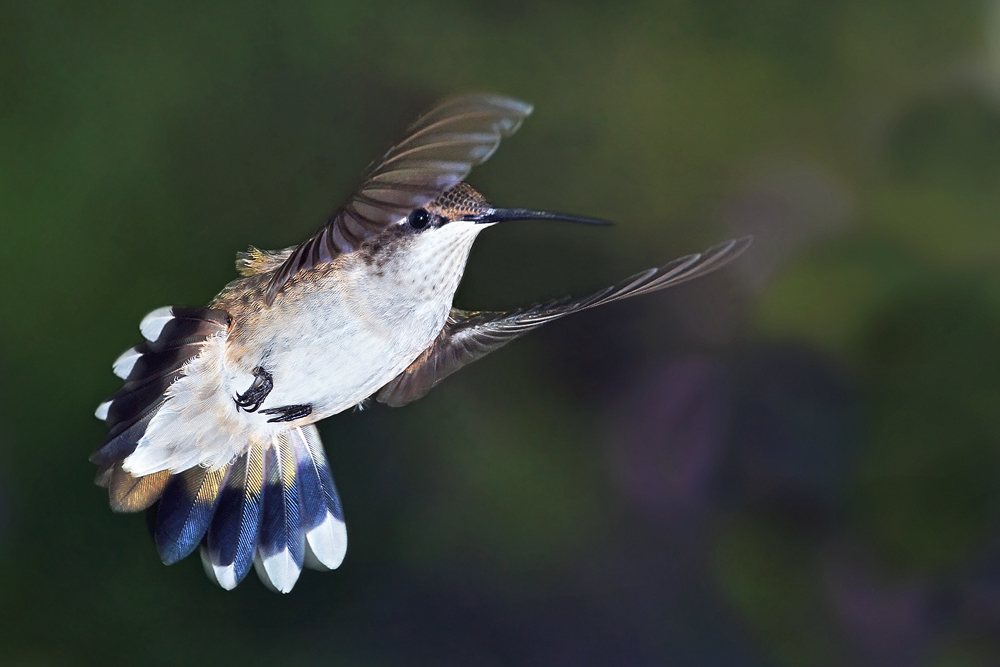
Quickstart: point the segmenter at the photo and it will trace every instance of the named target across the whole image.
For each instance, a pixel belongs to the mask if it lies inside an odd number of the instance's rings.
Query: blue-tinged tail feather
[[[231,591],[247,574],[253,563],[258,544],[259,522],[263,481],[263,449],[255,446],[236,460],[231,469],[220,495],[220,499],[201,550],[202,559],[207,575],[224,588]]]
[[[347,536],[341,504],[316,426],[310,425],[295,430],[292,436],[298,439],[296,452],[301,473],[305,514],[309,520],[305,523],[306,539],[305,565],[311,569],[324,570],[336,569],[342,563],[347,547]]]
[[[289,592],[297,580],[303,565],[305,545],[299,477],[295,459],[295,443],[287,431],[280,434],[266,451],[264,457],[264,482],[262,498],[263,502],[258,549],[255,564],[259,577],[266,586],[280,592]]]
[[[248,453],[235,459],[226,478],[215,513],[201,548],[201,558],[207,574],[222,587],[232,589],[246,576],[252,562],[264,586],[279,592],[289,592],[298,580],[303,566],[324,570],[336,568],[342,562],[346,548],[346,534],[340,502],[322,447],[316,426],[291,428],[280,434],[267,446],[252,446]]]
[[[162,561],[166,564],[173,564],[190,554],[200,543],[208,528],[215,510],[221,489],[229,466],[214,470],[197,466],[170,477],[155,508],[154,539]]]

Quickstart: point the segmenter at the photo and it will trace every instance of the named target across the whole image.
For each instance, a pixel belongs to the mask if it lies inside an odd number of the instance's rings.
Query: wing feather
[[[369,169],[356,193],[308,240],[296,248],[270,279],[264,298],[269,306],[285,285],[298,273],[335,259],[338,255],[351,252],[407,216],[413,209],[426,205],[464,179],[473,167],[487,160],[497,148],[502,138],[511,135],[532,110],[531,105],[509,98],[481,94],[456,97],[444,101],[421,117],[409,129],[406,138],[389,150],[378,163]]]
[[[573,313],[670,287],[706,274],[733,260],[749,246],[752,237],[743,237],[717,245],[704,252],[682,257],[658,269],[650,269],[586,297],[553,301],[509,312],[470,312],[454,309],[445,327],[434,343],[404,371],[376,393],[376,400],[394,407],[401,406],[423,396],[450,374],[521,336],[547,323]]]

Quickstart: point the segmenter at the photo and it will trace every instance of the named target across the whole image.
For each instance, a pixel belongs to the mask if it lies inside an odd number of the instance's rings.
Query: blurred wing
[[[737,257],[750,245],[752,237],[744,237],[720,244],[702,253],[682,257],[660,268],[647,270],[620,283],[580,299],[554,301],[510,312],[469,312],[453,309],[447,324],[435,342],[403,372],[376,393],[376,400],[394,407],[401,406],[423,396],[450,374],[536,328],[569,314],[627,298],[663,289],[700,276],[719,268]]]
[[[514,99],[487,95],[469,95],[447,99],[421,117],[409,128],[407,137],[389,150],[379,162],[368,170],[359,189],[311,238],[296,248],[270,280],[264,297],[269,306],[288,280],[299,272],[333,260],[336,256],[356,250],[360,245],[406,217],[412,210],[424,206],[463,180],[474,166],[485,162],[498,147],[501,139],[514,133],[532,110],[531,105]]]

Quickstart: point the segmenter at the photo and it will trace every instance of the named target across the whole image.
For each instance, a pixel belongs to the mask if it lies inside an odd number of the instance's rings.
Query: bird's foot
[[[312,413],[312,406],[308,405],[293,405],[261,410],[261,414],[272,415],[279,415],[268,420],[268,423],[293,421],[300,418],[307,416]]]
[[[253,372],[255,379],[247,391],[233,398],[238,410],[241,408],[248,412],[254,412],[258,410],[261,405],[273,388],[273,378],[270,373],[261,367],[256,367]]]

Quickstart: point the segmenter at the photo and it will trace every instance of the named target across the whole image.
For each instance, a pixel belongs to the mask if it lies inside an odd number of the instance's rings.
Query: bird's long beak
[[[610,226],[614,223],[603,219],[544,211],[516,208],[495,208],[472,219],[479,224],[491,224],[519,220],[556,220],[596,226]]]

